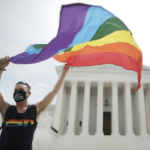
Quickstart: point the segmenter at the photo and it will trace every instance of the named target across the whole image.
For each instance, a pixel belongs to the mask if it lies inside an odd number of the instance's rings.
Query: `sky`
[[[117,17],[123,21],[130,30],[134,38],[138,45],[141,49],[143,54],[143,64],[150,67],[150,50],[149,46],[150,24],[149,16],[150,12],[149,5],[149,0],[128,0],[124,1],[118,0],[82,0],[78,1],[72,0],[0,0],[0,58],[7,56],[7,55],[11,57],[16,55],[25,51],[28,46],[32,44],[46,44],[50,42],[54,37],[56,37],[59,25],[60,13],[61,6],[66,4],[75,3],[84,3],[94,5],[98,5],[103,7],[107,10],[111,12]],[[11,63],[6,69],[8,71],[3,72],[1,81],[0,86],[0,91],[3,95],[4,99],[9,103],[15,103],[13,99],[13,95],[15,84],[19,81],[26,81],[31,87],[31,95],[28,100],[28,103],[34,104],[43,99],[53,88],[58,80],[58,76],[55,67],[60,65],[64,65],[64,63],[57,62],[55,59],[51,58],[42,62],[34,64],[23,65],[19,65]],[[57,96],[56,96],[51,104],[56,104]]]

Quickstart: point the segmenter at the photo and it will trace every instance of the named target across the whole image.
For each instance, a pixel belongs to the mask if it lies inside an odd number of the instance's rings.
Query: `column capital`
[[[77,84],[78,82],[78,80],[71,80],[71,84]]]
[[[98,86],[100,84],[104,84],[104,81],[97,81]]]
[[[141,86],[143,86],[143,88],[146,87],[147,83],[145,82],[141,82]]]
[[[124,84],[126,86],[131,86],[132,83],[129,81],[125,81]]]
[[[114,85],[118,85],[119,82],[117,81],[112,81],[111,84]]]
[[[141,82],[141,86],[139,90],[144,88],[144,84],[142,83]]]
[[[97,86],[98,88],[103,87],[104,87],[104,82],[100,82],[102,81],[98,82],[97,81]]]
[[[85,80],[84,83],[84,85],[90,85],[91,83],[91,81],[87,80]]]
[[[148,82],[147,87],[150,88],[150,83],[149,84]]]

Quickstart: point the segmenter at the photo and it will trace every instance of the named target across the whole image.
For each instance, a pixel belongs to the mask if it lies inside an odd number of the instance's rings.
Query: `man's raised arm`
[[[1,93],[1,87],[0,90],[0,113],[2,113],[2,117],[3,116],[6,110],[10,105],[10,104],[5,101]],[[5,67],[9,65],[9,56],[7,56],[5,57],[0,59],[0,80],[1,82],[1,77],[3,72],[5,69]]]
[[[51,92],[47,94],[45,98],[41,101],[35,104],[37,108],[37,113],[38,115],[42,112],[50,105],[52,101],[59,91],[65,78],[66,74],[69,69],[69,67],[66,63],[65,66],[64,66],[62,74],[60,78],[59,79]]]

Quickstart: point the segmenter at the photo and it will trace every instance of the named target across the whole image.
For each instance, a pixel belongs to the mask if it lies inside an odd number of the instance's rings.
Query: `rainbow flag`
[[[29,122],[32,126],[34,124],[34,120],[30,119],[18,119],[20,120],[16,119],[8,119],[10,120],[6,121],[6,127],[11,127],[20,126],[27,127],[28,125]]]
[[[83,4],[71,4],[62,6],[60,20],[60,24],[57,36],[48,44],[38,44],[32,45],[23,53],[11,58],[10,61],[17,64],[30,64],[39,62],[47,59],[53,56],[57,61],[62,62],[67,62],[71,66],[88,66],[104,64],[114,64],[122,67],[126,69],[136,71],[138,74],[138,86],[134,91],[138,90],[141,86],[140,82],[141,78],[142,66],[142,51],[136,43],[130,31],[124,23],[118,18],[110,12],[103,8],[99,6],[94,6]]]

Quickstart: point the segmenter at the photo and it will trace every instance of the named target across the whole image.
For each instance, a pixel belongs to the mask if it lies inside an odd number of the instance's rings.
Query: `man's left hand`
[[[65,72],[66,73],[69,69],[70,68],[68,64],[65,64],[64,69],[63,67],[63,72]]]

